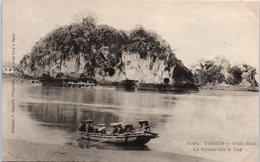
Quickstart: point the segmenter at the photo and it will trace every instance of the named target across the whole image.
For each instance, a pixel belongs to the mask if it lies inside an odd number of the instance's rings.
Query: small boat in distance
[[[38,86],[41,86],[43,84],[38,80],[33,80],[30,82],[32,83],[30,84],[36,86],[34,85]]]
[[[157,138],[159,137],[157,133],[154,133],[150,131],[150,126],[155,124],[152,124],[149,125],[148,121],[144,120],[139,121],[140,128],[134,129],[134,127],[130,124],[126,124],[123,128],[121,123],[111,123],[110,126],[113,126],[112,131],[108,132],[106,130],[106,126],[105,128],[104,124],[99,124],[95,129],[91,124],[94,122],[91,120],[86,120],[81,122],[81,125],[78,132],[81,136],[81,139],[87,140],[90,144],[91,145],[96,145],[102,143],[107,143],[121,145],[131,145],[140,146],[144,145],[150,141],[152,139]]]

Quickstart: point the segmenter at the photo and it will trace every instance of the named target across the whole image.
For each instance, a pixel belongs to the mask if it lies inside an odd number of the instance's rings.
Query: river
[[[206,146],[205,142],[222,142],[226,143],[239,142],[255,142],[258,146],[258,93],[253,92],[223,91],[205,90],[192,93],[171,93],[147,92],[130,92],[108,88],[78,88],[46,87],[23,83],[13,82],[9,79],[4,79],[3,84],[3,139],[17,139],[29,141],[35,143],[44,143],[64,145],[73,135],[77,129],[81,119],[92,119],[96,123],[104,123],[107,125],[112,122],[132,123],[136,128],[138,125],[138,120],[144,119],[156,124],[152,126],[152,131],[158,133],[160,137],[150,141],[147,145],[146,150],[161,151],[212,159],[216,160],[234,162],[244,161],[257,153],[257,145],[243,145],[241,151],[226,151],[222,152],[208,151],[198,151],[194,150],[194,146],[199,142],[199,147],[211,148],[220,146]],[[119,150],[124,148],[116,147]],[[106,149],[113,149],[109,147]]]

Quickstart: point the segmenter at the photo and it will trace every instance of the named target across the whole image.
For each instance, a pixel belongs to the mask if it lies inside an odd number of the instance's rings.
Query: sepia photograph
[[[2,6],[2,152],[2,161],[40,161],[131,162],[258,162],[259,131],[259,3],[242,1],[185,1],[163,0],[47,0],[4,0]]]

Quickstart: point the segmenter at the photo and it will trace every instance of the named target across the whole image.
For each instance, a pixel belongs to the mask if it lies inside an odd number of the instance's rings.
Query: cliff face
[[[169,83],[188,81],[192,83],[192,79],[189,76],[190,72],[175,56],[168,44],[155,33],[149,32],[141,28],[136,29],[127,34],[123,32],[104,25],[97,25],[88,19],[79,24],[74,24],[57,29],[35,44],[31,53],[22,59],[18,68],[22,75],[26,75],[39,77],[47,74],[52,77],[69,78],[91,78],[96,80],[99,82],[119,82],[127,79],[136,80],[140,83],[163,83],[165,78],[168,78]]]
[[[168,70],[164,70],[166,69],[166,62],[162,60],[157,59],[153,61],[150,57],[146,59],[141,59],[139,54],[133,53],[123,53],[122,59],[125,67],[124,69],[125,75],[127,79],[136,80],[140,83],[163,83],[163,79],[166,78],[171,78],[171,71],[172,71],[174,67],[172,67]]]
[[[167,66],[166,61],[157,59],[154,62],[150,57],[146,59],[141,59],[139,54],[127,52],[123,52],[121,60],[122,68],[112,68],[116,71],[111,76],[102,69],[104,68],[95,68],[94,74],[95,78],[98,82],[117,82],[128,79],[132,80],[136,80],[140,83],[163,83],[163,78],[169,78],[171,84],[174,80],[173,73],[175,66],[172,66],[169,70],[165,70]],[[55,61],[51,60],[50,63],[45,66],[35,66],[37,70],[32,71],[28,65],[30,61],[29,58],[26,60],[26,64],[20,64],[20,68],[22,73],[26,75],[41,77],[44,74],[50,74],[50,76],[55,78],[58,74],[62,73],[65,76],[69,76],[77,78],[86,71],[85,66],[88,62],[82,54],[78,56],[64,61],[60,64],[61,60],[59,59]],[[77,63],[79,59],[80,63]]]

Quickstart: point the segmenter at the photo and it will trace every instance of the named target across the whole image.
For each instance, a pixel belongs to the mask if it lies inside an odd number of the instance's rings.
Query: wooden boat
[[[32,80],[31,83],[31,85],[36,86],[41,86],[43,84],[38,80]]]
[[[77,132],[81,135],[81,139],[83,139],[88,141],[92,141],[92,145],[98,144],[103,142],[104,143],[108,143],[120,145],[136,145],[141,146],[139,145],[144,145],[150,141],[152,139],[157,138],[159,137],[157,133],[154,133],[150,132],[150,128],[151,124],[149,126],[148,121],[139,121],[140,126],[142,126],[142,127],[135,130],[134,129],[132,125],[125,125],[125,127],[124,132],[118,133],[120,132],[115,133],[111,132],[112,133],[106,133],[106,131],[102,131],[105,129],[104,125],[100,125],[100,132],[91,132],[79,131]],[[111,126],[116,127],[121,127],[121,123],[112,123]],[[94,121],[88,120],[83,122],[84,123],[90,124]],[[131,128],[130,130],[127,128]]]
[[[148,132],[138,132],[119,134],[110,134],[92,133],[80,132],[82,136],[83,139],[95,142],[94,144],[103,143],[101,142],[107,143],[121,145],[136,145],[141,146],[139,145],[144,145],[150,141],[152,139],[160,137],[157,135],[159,134]]]

